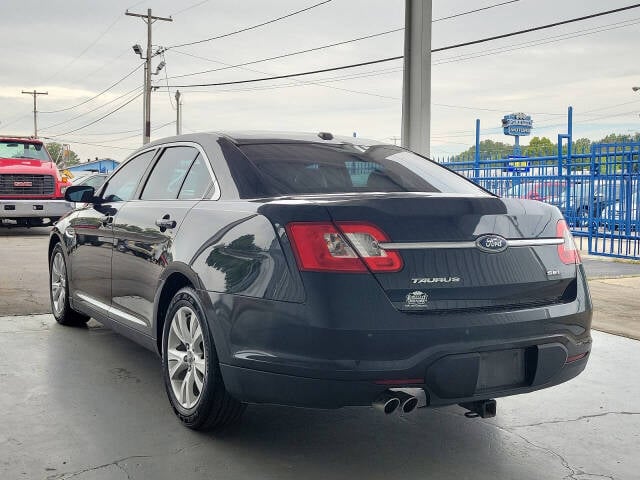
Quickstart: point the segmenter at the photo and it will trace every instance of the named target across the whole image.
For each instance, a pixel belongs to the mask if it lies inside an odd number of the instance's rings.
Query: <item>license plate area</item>
[[[511,350],[492,351],[479,353],[480,357],[476,388],[476,392],[480,392],[513,388],[523,386],[527,384],[527,357],[528,357],[526,349],[509,349]]]

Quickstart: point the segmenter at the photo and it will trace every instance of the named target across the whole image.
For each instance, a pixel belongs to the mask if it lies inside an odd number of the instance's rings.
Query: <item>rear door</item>
[[[180,144],[164,148],[155,163],[138,198],[128,202],[119,212],[114,223],[114,247],[112,265],[111,299],[113,319],[147,334],[152,319],[154,300],[159,280],[163,270],[173,259],[175,237],[188,211],[211,190],[213,183],[204,153],[195,146]]]

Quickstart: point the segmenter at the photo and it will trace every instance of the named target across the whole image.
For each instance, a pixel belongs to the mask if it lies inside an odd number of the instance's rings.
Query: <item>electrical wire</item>
[[[192,76],[246,66],[255,64],[312,52],[324,49],[347,44],[367,39],[375,38],[404,30],[405,28],[401,27],[386,31],[359,37],[344,41],[329,44],[317,47],[297,51],[279,55],[232,65],[227,64],[227,66],[218,68],[178,75],[170,76],[169,79],[174,79]],[[201,58],[191,54],[177,50],[171,50],[175,53],[194,57]]]
[[[268,90],[289,87],[314,85],[341,91],[388,99],[399,100],[399,98],[385,95],[333,86],[323,84],[329,82],[357,78],[362,78],[368,76],[374,76],[392,72],[402,71],[402,69],[393,68],[395,69],[388,69],[375,72],[368,72],[355,74],[345,75],[338,77],[313,81],[303,81],[295,80],[290,84],[261,87],[256,87],[240,89],[232,89],[218,90],[215,92],[224,92]],[[199,59],[228,66],[231,68],[237,68],[248,71],[265,75],[271,75],[263,71],[237,66],[232,66],[224,62],[204,57],[181,52],[186,55]],[[205,91],[196,91],[200,93]],[[167,83],[167,91],[168,89],[168,81]],[[194,93],[194,90],[189,91]]]
[[[87,103],[101,96],[109,91],[121,83],[135,73],[139,69],[145,64],[141,63],[135,68],[117,81],[113,84],[92,97],[82,102],[72,106],[60,109],[47,111],[41,111],[37,112],[47,114],[57,113],[70,110],[86,104]]]
[[[141,96],[143,95],[140,93],[135,96],[120,106],[95,120],[89,123],[66,132],[52,135],[49,137],[58,137],[70,134],[83,129],[94,124],[99,122],[120,110]]]
[[[308,11],[331,2],[333,0],[325,0],[323,1],[302,9],[294,11],[282,16],[257,24],[224,34],[196,41],[188,42],[167,47],[166,48],[168,49],[199,44],[227,37],[248,31],[262,27],[276,22]]]
[[[587,15],[549,24],[485,38],[432,49],[432,53],[454,49],[518,35],[551,28],[558,26],[612,14],[640,7],[640,3],[628,6]],[[172,85],[171,88],[185,88],[196,87],[217,86],[246,83],[250,83],[309,75],[326,72],[352,68],[402,59],[404,56],[396,56],[382,59],[330,68],[292,74],[229,82],[224,82],[201,84]]]
[[[518,2],[519,0],[511,0],[499,3],[463,12],[458,13],[432,20],[432,23],[451,19],[482,11],[491,9],[497,7]]]
[[[77,115],[73,117],[55,124],[49,125],[41,128],[41,130],[48,130],[55,127],[66,124],[100,109],[101,109],[117,101],[122,98],[127,96],[134,92],[141,90],[142,87],[138,86],[133,89],[107,102],[92,109]]]
[[[177,12],[170,14],[170,17],[172,17],[180,14],[199,6],[205,3],[209,3],[209,0],[203,0],[196,3],[177,11]]]
[[[552,23],[511,32],[475,40],[438,48],[432,50],[432,53],[478,44],[533,32],[573,23],[630,10],[640,7],[640,3],[636,3],[631,5],[583,16]]]

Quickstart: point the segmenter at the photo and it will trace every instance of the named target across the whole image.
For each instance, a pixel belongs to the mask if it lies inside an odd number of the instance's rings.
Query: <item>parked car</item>
[[[524,198],[541,201],[558,207],[564,214],[570,226],[587,226],[591,217],[592,225],[596,225],[604,209],[620,199],[621,184],[619,180],[607,180],[595,179],[592,187],[588,179],[582,180],[573,179],[569,182],[562,180],[528,180],[513,186],[506,193],[506,197]],[[570,200],[567,208],[567,196]],[[590,200],[591,191],[594,197]]]
[[[154,141],[130,155],[99,190],[81,185],[68,188],[67,200],[89,204],[61,219],[53,229],[48,249],[52,313],[61,325],[82,325],[91,317],[159,354],[168,399],[180,421],[194,429],[218,428],[235,420],[249,402],[320,408],[373,405],[386,413],[414,410],[421,396],[429,407],[457,404],[482,417],[495,415],[495,397],[526,393],[562,383],[578,375],[586,366],[591,346],[590,330],[592,307],[580,258],[562,214],[553,206],[521,199],[501,199],[432,161],[396,146],[328,134],[190,134]]]
[[[101,173],[90,173],[83,176],[76,177],[72,179],[72,185],[87,185],[92,186],[96,191],[103,185],[107,178],[109,174]]]
[[[636,232],[640,231],[640,193],[636,190],[629,195],[624,196],[617,202],[605,208],[602,213],[600,221],[600,225],[609,230],[627,230],[632,232]]]

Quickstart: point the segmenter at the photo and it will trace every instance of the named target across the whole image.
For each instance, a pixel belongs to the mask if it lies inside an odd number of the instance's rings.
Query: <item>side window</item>
[[[142,193],[141,199],[146,200],[161,200],[176,199],[186,175],[198,152],[194,147],[168,147],[156,163],[150,176],[149,177]]]
[[[178,199],[201,199],[209,188],[212,182],[210,174],[205,164],[202,155],[198,154],[186,177],[179,194]]]
[[[102,196],[105,201],[110,202],[128,201],[132,198],[143,175],[150,162],[155,154],[155,150],[151,150],[131,159],[119,169],[111,178]]]

